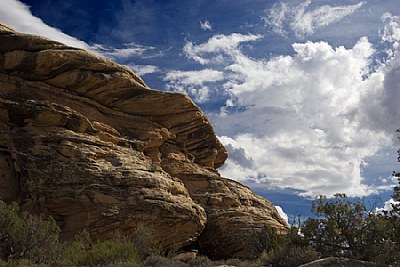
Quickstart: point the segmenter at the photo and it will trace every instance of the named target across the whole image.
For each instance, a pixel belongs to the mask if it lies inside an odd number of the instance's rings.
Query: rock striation
[[[28,211],[53,216],[61,227],[64,239],[69,239],[85,228],[93,238],[106,239],[116,231],[129,232],[134,230],[137,223],[142,222],[153,227],[157,239],[165,249],[189,245],[198,247],[201,252],[215,258],[241,257],[245,259],[254,255],[251,249],[251,235],[265,224],[271,225],[282,232],[287,232],[287,226],[270,202],[252,193],[250,189],[232,180],[221,177],[216,169],[224,164],[228,155],[203,112],[186,95],[152,90],[136,75],[127,68],[83,50],[69,47],[63,44],[41,37],[16,32],[5,25],[0,24],[0,198],[8,202],[17,201]]]

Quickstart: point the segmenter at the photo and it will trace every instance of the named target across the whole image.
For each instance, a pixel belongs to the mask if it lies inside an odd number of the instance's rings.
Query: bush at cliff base
[[[292,227],[287,235],[279,235],[276,230],[269,225],[265,225],[257,235],[255,235],[255,246],[257,251],[261,254],[258,260],[261,266],[288,267],[297,266],[318,259],[319,253],[309,246],[308,242],[302,236],[298,234],[298,228]]]
[[[130,263],[130,266],[137,266],[141,262],[138,250],[136,248],[132,242],[122,238],[115,238],[115,239],[92,243],[87,232],[85,231],[77,235],[74,240],[67,245],[63,253],[63,263],[72,266],[106,266],[110,264],[126,263]]]
[[[3,261],[10,262],[15,262],[21,259],[27,259],[37,263],[43,263],[50,262],[56,259],[59,252],[59,238],[60,230],[52,217],[46,218],[46,219],[28,214],[26,211],[21,211],[16,203],[9,205],[0,200],[0,257]]]
[[[145,247],[151,243],[151,236],[148,232],[144,237],[145,230],[143,226],[138,233],[136,238],[129,240],[124,237],[116,235],[113,239],[100,242],[93,242],[86,231],[82,232],[75,237],[73,241],[61,244],[59,241],[60,234],[60,230],[53,218],[43,218],[39,216],[32,215],[20,209],[17,203],[13,203],[9,205],[0,200],[0,266],[31,266],[37,264],[55,264],[58,266],[92,266],[125,263],[135,266],[141,262],[140,254],[147,255],[146,253],[153,252],[153,247]],[[135,239],[140,239],[141,242],[135,243]],[[137,250],[138,245],[143,246]]]

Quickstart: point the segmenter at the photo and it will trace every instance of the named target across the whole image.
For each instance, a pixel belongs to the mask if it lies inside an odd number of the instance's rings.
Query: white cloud
[[[172,91],[184,93],[194,98],[196,102],[202,103],[206,102],[209,97],[209,89],[206,83],[220,81],[224,79],[223,72],[209,69],[205,69],[198,71],[172,71],[168,72],[164,78],[164,81],[168,81],[167,88]]]
[[[133,43],[124,44],[123,48],[110,47],[99,44],[90,45],[74,37],[68,35],[59,30],[44,23],[40,18],[33,16],[30,7],[19,1],[15,0],[2,0],[2,4],[0,6],[0,22],[5,24],[15,29],[16,31],[43,36],[63,43],[70,46],[89,50],[101,56],[107,57],[116,60],[124,60],[134,56],[142,56],[146,52],[154,49],[154,47],[143,46]]]
[[[325,5],[309,10],[308,10],[312,2],[311,0],[307,0],[296,6],[291,6],[283,2],[274,5],[271,9],[266,11],[266,16],[262,18],[266,26],[268,26],[275,32],[284,36],[290,31],[294,32],[298,37],[302,37],[313,34],[315,30],[337,22],[350,15],[360,8],[365,3],[361,2],[355,5],[335,6]]]
[[[366,89],[362,95],[362,102],[367,104],[361,107],[362,111],[362,123],[369,126],[372,129],[380,128],[385,130],[389,133],[394,131],[399,128],[398,120],[400,116],[400,105],[398,104],[400,97],[400,48],[399,44],[400,38],[400,30],[399,17],[392,16],[388,13],[383,15],[384,28],[384,32],[382,36],[382,40],[389,43],[392,47],[385,49],[388,56],[376,71],[369,77]],[[399,140],[393,136],[393,140],[399,146]]]
[[[90,47],[91,51],[92,51],[98,54],[115,60],[126,60],[133,57],[138,56],[143,56],[143,54],[147,52],[155,49],[154,47],[144,46],[133,43],[126,43],[128,44],[123,44],[123,48],[118,48],[106,46],[98,44],[93,45]]]
[[[127,64],[129,65],[125,65],[129,68],[135,73],[140,76],[142,76],[148,74],[160,72],[160,70],[157,66],[151,65],[143,65]]]
[[[106,57],[113,60],[125,62],[133,57],[141,56],[142,57],[146,57],[146,53],[155,49],[154,47],[144,46],[138,44],[132,43],[123,44],[123,48],[117,48],[98,44],[90,45],[85,42],[64,33],[58,29],[45,24],[40,18],[33,16],[29,6],[17,0],[1,0],[2,2],[0,6],[0,22],[5,24],[17,30],[15,31],[43,36],[63,43],[69,46],[85,49],[90,51],[100,56]],[[146,65],[136,69],[136,65],[134,65],[138,75],[142,75],[159,71],[159,69],[155,66]]]
[[[388,13],[384,13],[382,16],[382,20],[385,25],[384,28],[382,36],[383,41],[394,43],[395,46],[398,46],[398,42],[400,41],[400,17],[398,16],[393,16],[392,14]]]
[[[280,206],[275,206],[275,207],[277,211],[281,217],[281,218],[285,220],[287,224],[289,224],[288,220],[288,216],[283,210]]]
[[[196,85],[200,85],[204,83],[205,82],[212,82],[219,81],[223,79],[223,72],[208,69],[204,69],[200,71],[172,71],[168,73],[167,74],[165,78],[166,81],[179,81],[179,83],[186,85],[192,84]]]
[[[369,185],[360,172],[365,166],[365,158],[372,156],[383,146],[392,146],[392,139],[400,109],[395,103],[400,99],[399,92],[400,76],[398,72],[400,62],[395,51],[392,57],[372,74],[370,66],[375,50],[367,38],[363,37],[352,48],[334,47],[325,42],[310,42],[293,44],[294,55],[274,57],[268,60],[250,58],[243,53],[240,43],[258,40],[261,36],[232,34],[227,36],[217,35],[202,44],[196,45],[189,43],[185,46],[184,51],[188,57],[207,67],[206,71],[217,70],[224,70],[224,79],[217,79],[215,84],[208,83],[208,94],[222,87],[228,97],[221,113],[209,115],[223,143],[231,156],[220,170],[222,175],[245,182],[249,179],[270,188],[291,188],[301,191],[302,195],[312,197],[318,194],[332,195],[338,192],[342,192],[352,196],[359,196],[375,193],[377,189]],[[185,87],[201,84],[202,77],[197,76],[195,81],[186,80]]]
[[[375,213],[379,214],[383,214],[392,212],[394,210],[393,207],[396,206],[400,205],[400,202],[398,201],[392,200],[394,199],[390,199],[384,203],[384,207],[382,208],[377,208],[375,209]],[[397,215],[398,217],[398,214],[394,214],[392,215]]]
[[[292,12],[291,11],[286,3],[280,1],[280,5],[276,4],[269,10],[268,11],[265,17],[262,17],[262,19],[267,26],[271,27],[274,32],[279,34],[283,36],[287,36],[286,26],[286,22],[288,14]]]
[[[218,34],[209,39],[207,43],[196,45],[191,42],[186,42],[183,50],[186,56],[202,64],[217,63],[221,63],[224,61],[223,54],[232,55],[232,53],[236,53],[239,52],[238,48],[240,44],[244,42],[255,41],[261,38],[263,36],[259,35],[247,34],[247,35],[236,33],[232,33],[234,34],[228,35]],[[209,54],[214,54],[217,53],[221,53],[217,56],[209,58]]]
[[[86,49],[89,49],[89,45],[84,42],[77,39],[62,32],[58,29],[51,27],[46,24],[39,18],[33,16],[28,6],[16,0],[1,0],[0,11],[0,21],[5,24],[13,28],[17,31],[27,33],[39,35],[61,42],[70,46]]]
[[[203,21],[205,22],[200,21],[200,25],[201,29],[206,30],[210,30],[210,31],[212,30],[212,26],[211,23],[207,20]]]

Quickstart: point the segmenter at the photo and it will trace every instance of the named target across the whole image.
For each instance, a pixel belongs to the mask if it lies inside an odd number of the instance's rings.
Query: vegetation
[[[231,264],[235,266],[271,266],[278,267],[297,266],[323,257],[337,256],[376,262],[381,266],[388,265],[396,265],[400,263],[400,206],[393,204],[393,210],[382,212],[367,209],[363,202],[350,200],[343,194],[336,194],[334,198],[328,199],[324,196],[320,196],[312,202],[312,210],[317,217],[308,219],[298,227],[292,226],[288,234],[282,236],[269,226],[265,226],[261,231],[254,235],[254,246],[259,255],[258,259],[251,261],[243,261],[232,259],[228,261],[213,262],[206,257],[200,257],[185,263],[161,256],[160,250],[155,242],[151,231],[142,224],[138,224],[134,233],[129,237],[117,235],[110,240],[100,242],[91,240],[88,233],[84,231],[78,235],[71,242],[60,244],[59,239],[60,230],[53,219],[34,216],[20,210],[17,204],[8,205],[0,201],[0,266],[31,266],[35,264],[43,265],[72,266],[153,266],[199,267],[216,266],[223,264]],[[395,200],[400,201],[400,184],[394,190],[393,196]],[[400,179],[400,174],[394,174]]]
[[[62,261],[65,265],[74,266],[106,266],[112,264],[130,263],[130,266],[139,266],[141,261],[139,252],[133,241],[122,237],[118,235],[113,239],[100,242],[92,242],[89,237],[88,233],[85,231],[75,237],[75,239],[70,243],[66,245],[63,255]]]
[[[288,235],[279,235],[273,228],[266,226],[255,238],[256,249],[261,253],[259,260],[260,266],[267,266],[282,267],[297,266],[320,258],[333,257],[343,257],[374,262],[380,266],[395,265],[400,264],[400,205],[393,205],[393,211],[379,212],[368,210],[363,202],[349,200],[345,194],[336,194],[333,199],[328,199],[324,196],[320,196],[312,203],[312,210],[317,217],[307,219],[299,228],[292,226]],[[400,191],[400,187],[396,187],[393,197],[399,202],[400,198],[395,194]]]
[[[43,218],[34,216],[20,210],[17,204],[7,205],[4,202],[0,201],[0,257],[3,261],[14,262],[23,259],[29,260],[38,263],[43,263],[53,261],[57,256],[59,252],[59,236],[60,230],[52,218]]]
[[[200,257],[185,263],[161,256],[160,250],[155,242],[151,231],[142,224],[138,224],[133,234],[129,237],[118,235],[108,241],[94,241],[89,238],[89,234],[85,231],[76,236],[71,242],[60,244],[59,239],[60,230],[53,219],[34,216],[20,210],[17,204],[8,205],[0,201],[0,266],[31,266],[35,264],[43,265],[72,266],[151,266],[201,267],[214,266],[224,264],[231,264],[235,266],[271,266],[278,267],[297,266],[323,257],[337,256],[376,262],[381,266],[388,265],[396,265],[400,263],[400,206],[393,204],[393,210],[382,212],[367,209],[363,202],[350,200],[343,194],[336,194],[334,198],[328,199],[324,196],[320,196],[312,202],[312,210],[317,217],[308,219],[298,227],[292,226],[288,234],[282,236],[269,226],[265,226],[261,231],[254,235],[254,246],[259,255],[258,259],[251,261],[234,260],[213,262],[206,257]],[[393,198],[400,202],[400,185],[394,189]],[[400,179],[400,174],[394,174]]]
[[[63,243],[59,242],[60,234],[60,230],[53,218],[44,218],[28,214],[26,211],[21,211],[16,203],[8,205],[0,200],[0,266],[31,266],[35,265],[42,266],[46,265],[67,266],[124,266],[142,266],[143,260],[149,256],[159,253],[153,239],[151,231],[142,224],[138,224],[133,235],[129,238],[119,235],[115,235],[113,239],[102,241],[95,241],[91,240],[88,233],[84,231],[76,236],[71,242]]]
[[[360,201],[349,201],[344,194],[336,194],[334,199],[328,200],[324,196],[320,196],[313,204],[312,209],[318,218],[310,218],[304,222],[301,228],[301,232],[304,239],[308,242],[309,246],[319,252],[322,257],[339,256],[363,260],[371,261],[382,264],[396,264],[400,259],[400,255],[399,251],[400,240],[397,234],[400,219],[391,212],[383,213],[378,213],[372,210],[367,212],[366,206]]]
[[[318,253],[308,246],[306,242],[298,232],[298,227],[292,227],[287,235],[279,235],[274,228],[266,225],[257,236],[256,241],[256,246],[261,254],[258,261],[261,266],[275,266],[279,267],[290,266],[297,266],[318,259]]]
[[[344,194],[337,194],[331,199],[321,195],[312,202],[312,210],[315,215],[315,218],[309,218],[297,227],[292,226],[288,235],[280,236],[270,226],[263,229],[256,237],[256,249],[262,253],[259,261],[264,266],[297,266],[304,263],[304,260],[311,261],[317,258],[334,257],[343,257],[374,262],[381,266],[396,265],[400,264],[400,204],[392,204],[392,210],[388,211],[377,212],[373,207],[368,210],[366,206],[361,200],[355,201],[350,199]],[[393,173],[399,182],[395,188],[392,196],[395,201],[400,202],[400,196],[400,173]],[[398,157],[400,162],[400,149]]]

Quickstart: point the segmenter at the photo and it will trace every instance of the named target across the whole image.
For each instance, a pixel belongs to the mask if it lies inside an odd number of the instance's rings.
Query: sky
[[[391,173],[400,169],[397,159],[398,139],[396,129],[400,128],[400,7],[398,0],[338,0],[283,0],[279,1],[257,0],[193,0],[189,1],[165,0],[116,0],[112,1],[92,0],[0,0],[0,20],[18,31],[42,35],[76,47],[83,48],[127,66],[142,77],[150,88],[187,94],[206,114],[211,121],[219,138],[228,150],[229,158],[219,170],[222,175],[241,182],[282,208],[290,216],[309,216],[310,201],[319,194],[330,196],[336,193],[345,193],[352,197],[361,197],[372,203],[377,198],[387,201],[396,182]]]

